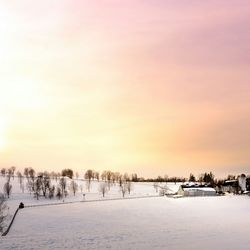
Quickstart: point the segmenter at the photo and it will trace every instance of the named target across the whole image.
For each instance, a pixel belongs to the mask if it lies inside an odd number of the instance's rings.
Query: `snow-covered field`
[[[6,221],[6,228],[10,222],[15,211],[21,202],[23,202],[25,206],[41,205],[48,204],[53,204],[84,201],[113,199],[122,198],[122,194],[118,183],[111,184],[110,188],[105,195],[105,197],[103,197],[99,190],[100,182],[96,181],[92,181],[90,191],[87,191],[86,185],[86,181],[79,179],[75,180],[78,185],[78,190],[74,196],[70,189],[70,185],[71,179],[67,178],[67,188],[68,194],[66,198],[58,199],[55,197],[51,199],[45,198],[42,196],[40,196],[38,201],[34,196],[34,194],[29,192],[26,187],[27,181],[25,177],[23,180],[25,188],[23,193],[21,189],[20,190],[20,185],[16,176],[13,180],[11,176],[10,182],[12,186],[12,191],[9,199],[7,199],[8,211],[8,217]],[[132,186],[131,192],[125,194],[125,198],[151,196],[158,196],[158,194],[154,188],[152,183],[133,183]],[[7,177],[0,176],[0,193],[3,193],[3,187],[7,180]],[[59,180],[52,180],[52,184],[56,186],[59,184]]]
[[[250,198],[245,196],[226,196],[224,197],[203,197],[174,199],[163,197],[129,200],[122,200],[99,202],[67,204],[67,205],[27,208],[20,211],[9,234],[0,240],[1,249],[179,249],[249,249],[250,241],[249,233],[250,217]]]
[[[249,249],[250,241],[249,233],[250,217],[250,196],[227,196],[182,198],[176,199],[164,197],[148,197],[156,193],[151,183],[136,183],[131,193],[132,197],[141,196],[147,197],[142,199],[110,200],[104,201],[82,202],[52,206],[31,207],[20,210],[8,235],[0,238],[0,249],[109,249],[193,249],[242,249]],[[41,204],[51,202],[47,199],[37,201],[27,193],[21,194],[14,180],[13,185],[13,193],[8,204],[13,208],[22,200],[27,204]],[[86,200],[104,200],[98,190],[98,183],[93,183],[91,192],[86,194]],[[112,198],[122,197],[117,186],[112,187],[107,197]],[[82,195],[80,190],[76,197],[70,194],[67,201],[82,200]],[[172,189],[177,189],[179,185],[169,184]]]

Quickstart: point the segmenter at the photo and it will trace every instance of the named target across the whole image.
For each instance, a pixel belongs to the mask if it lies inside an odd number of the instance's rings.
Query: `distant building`
[[[222,187],[222,192],[226,192],[230,193],[239,194],[241,191],[242,193],[245,192],[247,189],[247,178],[245,174],[241,174],[237,179],[230,180],[226,180],[223,184]]]
[[[197,185],[182,185],[180,186],[178,191],[178,195],[184,196],[188,196],[192,197],[197,196],[215,196],[216,194],[216,190],[212,187],[211,186],[199,185],[195,184]]]
[[[238,180],[234,179],[235,180],[227,180],[223,183],[222,188],[222,192],[234,193],[238,193],[239,191],[239,185]]]

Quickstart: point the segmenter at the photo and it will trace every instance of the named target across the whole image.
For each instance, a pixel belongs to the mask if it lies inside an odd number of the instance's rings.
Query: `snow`
[[[225,249],[229,250],[238,249],[242,250],[249,249],[250,241],[249,235],[250,213],[250,199],[248,195],[236,196],[192,197],[176,199],[165,197],[148,197],[156,192],[151,183],[135,183],[132,197],[143,195],[144,199],[129,199],[97,201],[88,202],[94,199],[103,200],[97,189],[99,184],[93,184],[91,192],[86,195],[87,202],[82,202],[55,206],[27,207],[19,211],[12,227],[8,235],[0,238],[0,250],[21,249],[168,249],[172,250],[191,249]],[[43,204],[49,200],[42,200],[36,201],[31,195],[18,193],[18,187],[12,196],[9,203],[18,202],[26,197],[25,203]],[[110,197],[122,197],[115,185],[110,192]],[[69,200],[80,199],[82,193],[78,193],[77,199],[70,195]],[[167,185],[173,189],[179,189],[173,184]]]
[[[183,188],[183,190],[188,190],[186,191],[190,190],[188,191],[192,190],[196,191],[194,190],[204,191],[211,192],[215,192],[217,191],[213,188],[209,187],[189,187],[191,188],[187,187],[189,188]]]
[[[50,199],[46,199],[41,196],[38,201],[26,188],[27,179],[23,178],[25,189],[23,194],[16,176],[13,180],[11,176],[10,182],[12,186],[12,192],[9,199],[7,199],[8,211],[9,216],[6,223],[8,225],[21,201],[26,206],[33,206],[45,204],[54,204],[72,202],[77,202],[85,200],[87,201],[92,200],[99,200],[114,199],[121,198],[122,196],[120,189],[118,184],[112,184],[107,194],[106,193],[104,199],[99,191],[100,182],[96,181],[92,181],[91,184],[90,193],[86,189],[86,181],[81,179],[75,179],[79,187],[77,192],[75,196],[68,190],[69,195],[65,198],[59,200],[56,198]],[[157,196],[158,194],[153,187],[153,183],[132,183],[133,187],[131,193],[124,196],[127,197],[140,197],[156,195]],[[6,182],[7,178],[0,175],[0,192],[3,192],[3,187]],[[59,181],[52,180],[52,184],[56,186],[58,185]],[[72,180],[66,177],[68,188]],[[82,186],[82,192],[80,187],[80,186]],[[83,198],[83,193],[85,195]]]

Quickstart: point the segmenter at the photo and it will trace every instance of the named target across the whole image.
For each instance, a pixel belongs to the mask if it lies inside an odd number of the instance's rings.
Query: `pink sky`
[[[130,0],[124,1],[107,0],[103,1],[30,1],[23,1],[0,1],[0,55],[0,166],[8,166],[15,165],[19,168],[31,166],[37,169],[58,170],[69,167],[82,172],[89,168],[100,170],[107,169],[123,172],[136,172],[143,176],[172,175],[187,175],[191,172],[196,174],[211,170],[217,174],[250,172],[250,83],[250,2],[241,0],[197,1]]]

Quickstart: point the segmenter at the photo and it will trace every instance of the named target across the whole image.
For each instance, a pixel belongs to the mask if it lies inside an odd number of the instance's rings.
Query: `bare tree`
[[[5,175],[8,183],[9,181],[10,183],[10,181],[12,174],[12,170],[10,169],[8,169]]]
[[[154,182],[153,187],[154,187],[156,192],[158,192],[158,188],[159,186],[158,182]]]
[[[108,180],[107,179],[107,171],[103,171],[101,175],[101,179],[104,181]]]
[[[75,197],[75,193],[76,193],[78,189],[78,185],[75,181],[71,181],[70,186],[70,188],[74,194]]]
[[[66,196],[67,192],[66,194],[66,190],[67,182],[65,177],[61,177],[63,178],[60,178],[59,184],[61,188],[62,195],[63,196],[61,197]]]
[[[26,187],[30,194],[30,196],[33,191],[33,184],[31,180],[28,178],[30,177],[27,178]]]
[[[4,192],[6,196],[7,194],[7,197],[8,199],[12,191],[12,186],[9,181],[7,181],[4,186]]]
[[[111,183],[112,179],[112,172],[108,170],[109,171],[106,171],[107,180],[108,184],[108,189],[110,190]]]
[[[20,187],[20,188],[24,193],[23,186],[24,188],[23,181],[23,176],[19,170],[17,173],[18,180]]]
[[[3,167],[1,170],[1,174],[4,178],[5,177],[6,171],[5,167],[4,169]]]
[[[99,182],[100,176],[99,172],[95,172],[95,177],[98,182]]]
[[[52,199],[54,197],[55,191],[55,186],[54,185],[50,187],[49,188],[49,199]]]
[[[108,191],[108,188],[107,183],[103,182],[102,181],[99,185],[99,191],[103,196],[103,198]]]
[[[128,191],[127,183],[126,182],[122,182],[121,187],[120,185],[120,190],[124,199],[125,195]]]
[[[33,188],[34,194],[37,199],[38,200],[39,200],[39,196],[42,188],[42,179],[39,177],[35,180]]]
[[[60,200],[62,197],[62,191],[60,186],[58,186],[56,190],[56,197]]]
[[[14,176],[16,168],[17,167],[13,166],[11,168],[11,173],[13,180],[14,178]]]
[[[41,179],[41,186],[42,192],[44,197],[46,198],[46,195],[49,190],[51,183],[50,178],[48,174],[44,173],[44,175]]]
[[[91,181],[94,177],[94,171],[89,169],[90,170],[87,170],[84,176],[86,180],[86,186],[88,191],[90,191],[91,183]]]
[[[25,174],[28,181],[30,181],[31,187],[32,187],[32,191],[34,191],[35,187],[34,188],[35,182],[35,170],[32,168],[28,168],[27,170],[27,167],[24,171],[24,175]]]
[[[72,179],[74,174],[73,171],[74,170],[69,169],[66,169],[62,170],[62,176],[65,177],[66,176],[70,178],[71,179]]]
[[[24,173],[23,173],[26,178],[28,179],[29,175],[29,169],[28,168],[24,168]]]
[[[130,181],[128,181],[127,184],[127,188],[129,195],[132,190],[133,188],[133,183]]]
[[[6,202],[5,198],[3,194],[0,194],[0,232],[2,233],[5,226],[5,223],[4,222],[7,216],[6,214],[7,208]]]

